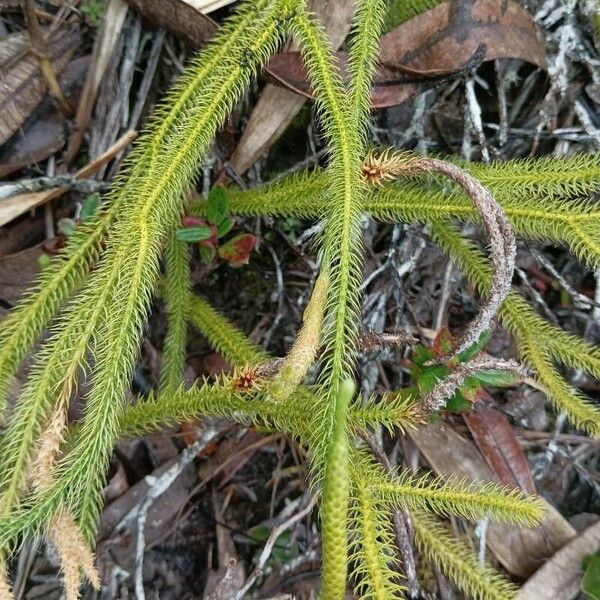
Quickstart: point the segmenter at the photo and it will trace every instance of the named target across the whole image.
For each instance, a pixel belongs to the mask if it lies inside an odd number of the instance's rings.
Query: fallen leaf
[[[0,40],[0,73],[2,73],[2,84],[0,88],[0,145],[9,139],[19,128],[41,102],[46,92],[46,83],[39,70],[38,60],[30,50],[28,32],[21,31],[9,35]],[[61,28],[54,32],[48,41],[48,55],[57,74],[64,70],[81,39],[75,28]]]
[[[535,484],[526,457],[506,416],[500,412],[483,404],[478,401],[472,411],[462,413],[463,418],[469,429],[473,438],[483,457],[499,481],[512,487],[519,487],[532,494],[536,493]]]
[[[192,46],[198,47],[204,44],[212,38],[218,29],[218,25],[211,19],[200,12],[192,3],[181,0],[163,0],[159,3],[155,0],[126,0],[129,5],[138,12],[154,26],[163,27]]]
[[[585,557],[600,550],[600,521],[586,529],[547,560],[525,583],[521,588],[518,595],[518,600],[569,600],[576,597],[581,587],[583,574],[582,567],[582,562]]]
[[[234,598],[243,586],[245,581],[245,576],[243,563],[239,561],[236,549],[226,523],[224,515],[213,487],[212,494],[212,501],[217,543],[218,569],[209,571],[201,600],[221,600],[229,598]]]
[[[417,16],[386,34],[380,40],[379,66],[373,78],[372,103],[374,108],[383,108],[399,104],[417,95],[434,81],[471,68],[480,62],[504,58],[519,59],[533,64],[541,68],[545,67],[544,38],[531,15],[512,0],[501,2],[494,0],[462,0],[458,2],[445,2]],[[276,55],[268,62],[267,71],[277,82],[301,95],[312,97],[305,66],[299,52],[289,52]],[[347,54],[340,51],[337,56],[343,76],[347,71]]]
[[[528,577],[543,564],[545,560],[576,536],[576,531],[554,507],[539,497],[544,506],[544,518],[539,525],[531,529],[493,522],[489,523],[487,530],[487,546],[505,568],[513,575],[523,578]],[[436,473],[440,475],[448,474],[478,482],[495,481],[495,477],[473,443],[461,436],[448,426],[431,425],[414,430],[410,430],[408,434]]]

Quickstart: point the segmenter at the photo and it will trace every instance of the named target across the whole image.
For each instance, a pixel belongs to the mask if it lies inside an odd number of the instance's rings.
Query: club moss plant
[[[348,585],[362,598],[389,599],[404,595],[390,515],[399,507],[410,511],[417,549],[469,596],[488,599],[515,598],[516,587],[489,567],[481,565],[467,544],[449,534],[442,519],[452,514],[468,520],[493,519],[531,527],[542,518],[541,502],[521,491],[494,484],[385,471],[361,440],[380,427],[396,432],[423,424],[430,415],[418,396],[394,393],[362,400],[353,393],[363,277],[362,219],[425,224],[433,239],[454,260],[516,341],[523,361],[556,408],[565,413],[573,425],[596,437],[600,434],[600,410],[564,378],[558,364],[600,378],[600,349],[544,320],[506,280],[514,260],[512,233],[525,240],[547,240],[567,247],[590,269],[600,268],[600,209],[584,198],[598,187],[599,155],[509,162],[489,165],[459,164],[416,172],[407,165],[424,164],[421,157],[384,152],[372,154],[367,146],[370,85],[387,10],[384,0],[358,0],[349,46],[348,80],[344,82],[322,26],[307,11],[304,0],[257,0],[241,4],[216,37],[191,63],[153,117],[96,216],[70,236],[67,246],[42,273],[37,284],[0,324],[0,405],[7,425],[0,440],[0,566],[28,535],[44,536],[57,546],[62,561],[68,598],[76,598],[79,575],[99,585],[88,549],[93,547],[110,453],[116,441],[196,418],[223,417],[245,424],[256,423],[289,434],[308,450],[312,491],[319,496],[323,557],[322,597],[326,600],[343,599]],[[324,230],[318,242],[320,271],[295,344],[286,358],[271,358],[190,288],[188,246],[177,238],[186,190],[197,180],[199,163],[207,154],[215,134],[262,66],[289,34],[299,39],[313,90],[319,122],[329,150],[326,168],[245,192],[230,191],[231,214],[322,219]],[[167,327],[159,389],[132,405],[125,401],[153,295],[161,293],[166,307]],[[187,330],[191,324],[236,368],[232,374],[182,388]],[[487,238],[498,241],[505,261],[500,264],[462,235],[455,223],[465,221],[483,224]],[[11,378],[47,326],[51,332],[36,351],[27,382],[13,407],[6,404]],[[67,427],[67,407],[83,376],[87,381],[84,416],[76,426]],[[307,370],[317,362],[317,383],[306,385]],[[185,207],[188,213],[205,214],[206,201]],[[376,155],[382,177],[368,176]],[[0,585],[1,597],[11,597],[6,579]],[[477,326],[488,325],[493,313]]]

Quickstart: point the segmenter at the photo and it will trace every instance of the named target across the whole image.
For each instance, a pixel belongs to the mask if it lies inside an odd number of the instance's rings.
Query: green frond
[[[269,355],[249,340],[247,336],[233,325],[217,311],[205,299],[191,294],[188,301],[190,323],[204,335],[213,347],[235,366],[258,365],[269,361]]]
[[[235,389],[232,377],[225,377],[216,382],[202,381],[185,390],[181,388],[153,395],[148,398],[138,400],[134,405],[127,407],[119,421],[119,437],[141,436],[165,427],[173,426],[200,418],[221,417],[246,424],[250,423],[263,426],[277,425],[278,430],[286,432],[295,432],[306,428],[301,423],[306,420],[300,412],[269,401],[260,390],[240,392]]]
[[[170,238],[165,254],[165,278],[162,295],[164,300],[167,317],[167,330],[163,350],[163,362],[160,377],[160,386],[161,390],[177,388],[183,379],[185,360],[190,289],[189,256],[187,243],[177,240],[174,234]]]
[[[554,404],[558,411],[564,411],[573,425],[578,428],[588,432],[591,436],[600,437],[600,408],[578,390],[568,384],[564,378],[559,374],[539,340],[530,336],[519,341],[519,349],[524,359],[535,369],[537,377],[547,394]]]
[[[48,517],[58,508],[61,498],[68,497],[70,506],[88,537],[92,536],[101,500],[101,488],[112,445],[117,437],[120,406],[131,375],[141,333],[158,273],[158,258],[167,234],[172,230],[180,212],[184,188],[194,175],[199,158],[206,152],[218,127],[258,68],[275,49],[281,38],[283,17],[288,16],[289,1],[279,0],[257,12],[253,5],[238,14],[222,36],[205,51],[196,68],[202,72],[208,67],[201,94],[190,94],[190,102],[169,107],[169,118],[174,126],[163,134],[161,128],[165,115],[155,117],[157,135],[147,134],[141,154],[151,157],[145,180],[133,179],[128,186],[128,210],[114,226],[110,245],[98,266],[66,315],[61,328],[47,346],[46,356],[55,357],[61,380],[63,371],[72,374],[81,366],[70,359],[72,353],[81,360],[90,341],[96,360],[80,438],[76,447],[59,465],[56,482],[35,507],[38,518]],[[45,365],[31,381],[38,391],[57,376]],[[7,538],[4,521],[0,521],[0,539]],[[183,87],[178,89],[178,96],[187,94],[185,77]],[[14,533],[16,520],[7,529]],[[82,326],[86,335],[79,335]]]
[[[33,288],[10,312],[0,323],[0,415],[4,412],[8,385],[11,377],[15,374],[25,355],[30,349],[41,332],[62,304],[84,280],[90,268],[98,259],[100,244],[117,215],[119,203],[114,201],[110,208],[99,215],[88,224],[81,226],[69,239],[65,248],[53,259],[48,267],[43,270]]]
[[[574,425],[583,429],[595,436],[600,435],[600,410],[581,394],[571,387],[556,370],[550,361],[553,359],[573,367],[583,369],[598,378],[600,365],[600,350],[562,331],[539,317],[520,295],[513,291],[506,298],[499,313],[501,322],[511,334],[515,336],[524,359],[535,371],[537,378],[546,391],[548,396],[560,409],[565,411]],[[472,243],[462,237],[455,227],[441,222],[433,222],[431,226],[434,239],[453,259],[466,276],[483,293],[489,284],[491,273],[483,255]]]
[[[339,387],[334,416],[334,426],[327,450],[321,507],[322,561],[322,575],[321,598],[325,600],[341,600],[345,598],[348,562],[348,544],[347,531],[349,495],[348,444],[346,421],[348,407],[354,393],[354,383],[350,380],[344,380]]]
[[[389,433],[403,433],[406,429],[417,427],[422,421],[422,417],[414,390],[408,389],[395,394],[387,394],[378,399],[373,395],[365,401],[357,401],[350,407],[348,419],[348,423],[355,431],[366,432],[373,430],[382,425]]]
[[[379,41],[386,13],[386,0],[359,0],[351,33],[352,37],[349,52],[349,70],[351,81],[350,95],[349,99],[351,116],[354,120],[357,133],[366,141],[369,114],[371,109],[371,84],[377,63],[379,48]]]
[[[492,170],[487,176],[484,169],[481,182],[488,187],[501,204],[515,231],[521,237],[550,241],[566,246],[585,264],[595,269],[600,265],[600,210],[595,203],[575,198],[574,190],[588,192],[593,190],[593,179],[587,177],[586,173],[569,172],[571,184],[571,199],[565,199],[551,186],[543,187],[544,169],[530,173],[541,181],[535,191],[516,182],[514,186],[497,181]],[[427,223],[433,220],[480,220],[470,200],[458,190],[445,191],[441,180],[437,185],[432,177],[429,182],[423,179],[416,182],[398,182],[372,191],[363,198],[362,210],[375,219],[388,222]],[[231,192],[231,209],[233,213],[248,216],[263,215],[309,219],[322,218],[327,214],[329,204],[325,193],[328,178],[319,171],[312,173],[297,174],[281,182],[266,186],[261,191]],[[204,204],[198,202],[193,208],[201,213]],[[473,163],[464,167],[474,173]]]
[[[534,497],[528,495],[521,490],[492,483],[469,482],[450,477],[433,479],[428,475],[416,477],[407,472],[396,475],[388,475],[377,462],[361,452],[357,452],[353,459],[353,467],[357,479],[384,503],[393,506],[424,510],[441,515],[454,515],[474,520],[486,518],[523,525],[533,525],[541,519],[543,512],[541,503]]]
[[[357,481],[353,484],[350,507],[350,544],[349,551],[350,563],[354,568],[350,578],[355,582],[355,590],[361,600],[391,600],[395,598],[403,598],[406,590],[399,582],[401,576],[391,567],[398,560],[394,533],[390,519],[384,508],[361,481]]]
[[[325,389],[326,401],[318,404],[315,421],[323,425],[324,436],[320,448],[314,449],[317,465],[324,455],[329,442],[329,432],[333,431],[333,414],[341,380],[351,378],[351,365],[356,340],[358,316],[360,308],[361,252],[362,244],[360,222],[361,202],[366,189],[360,172],[364,149],[357,123],[344,101],[345,91],[337,64],[322,28],[303,10],[299,10],[294,21],[294,31],[301,43],[304,60],[315,96],[322,127],[329,145],[331,160],[326,173],[328,184],[325,196],[328,207],[323,245],[323,263],[330,271],[331,277],[323,338],[323,367],[320,377]]]
[[[415,534],[416,545],[423,556],[433,563],[439,566],[452,582],[470,598],[477,600],[513,600],[517,598],[518,589],[491,567],[486,565],[482,566],[469,546],[452,535],[451,531],[434,517],[420,511],[412,511],[411,513]]]
[[[600,178],[600,153],[582,153],[563,157],[548,156],[532,159],[515,159],[507,161],[499,161],[488,164],[470,162],[462,165],[475,177],[492,190],[499,200],[503,197],[549,199],[563,199],[588,196],[591,192],[598,191]]]

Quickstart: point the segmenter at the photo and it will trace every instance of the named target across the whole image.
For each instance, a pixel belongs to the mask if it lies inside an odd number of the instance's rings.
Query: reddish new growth
[[[233,378],[232,383],[234,390],[241,392],[246,392],[253,388],[259,378],[257,368],[245,367]]]
[[[257,366],[246,366],[237,371],[232,380],[232,385],[235,391],[242,392],[246,392],[252,389],[262,380],[273,377],[282,365],[284,359],[280,358],[263,363]]]

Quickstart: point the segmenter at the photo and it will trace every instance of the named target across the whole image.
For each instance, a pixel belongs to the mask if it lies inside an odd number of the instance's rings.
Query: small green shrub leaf
[[[227,194],[225,190],[222,186],[215,186],[210,191],[207,200],[207,212],[206,212],[208,220],[211,224],[218,225],[224,220],[226,219],[229,213],[229,202]]]
[[[190,243],[205,240],[210,238],[212,234],[212,230],[211,227],[203,226],[198,226],[194,227],[179,228],[176,232],[176,236],[178,240]]]

